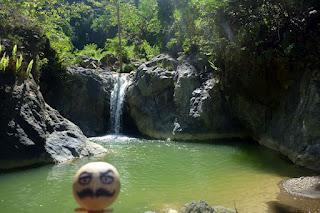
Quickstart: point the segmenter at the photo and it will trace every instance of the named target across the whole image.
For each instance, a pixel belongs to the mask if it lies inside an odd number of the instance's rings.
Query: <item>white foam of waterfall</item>
[[[117,74],[116,79],[113,90],[112,91],[110,99],[110,114],[111,128],[111,132],[114,134],[119,134],[121,130],[121,125],[123,102],[124,102],[126,89],[129,83],[129,81],[126,74]]]

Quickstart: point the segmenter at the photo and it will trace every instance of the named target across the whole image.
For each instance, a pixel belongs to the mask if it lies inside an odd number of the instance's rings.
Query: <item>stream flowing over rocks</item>
[[[159,55],[150,61],[141,65],[133,75],[133,79],[131,85],[129,85],[127,95],[127,105],[129,113],[135,122],[138,129],[142,134],[152,137],[165,139],[200,140],[223,138],[238,137],[243,135],[236,121],[230,116],[219,88],[219,79],[215,77],[212,73],[202,70],[198,70],[190,64],[184,61],[180,62],[167,55]]]
[[[106,150],[99,145],[87,141],[87,139],[83,134],[79,127],[63,117],[55,110],[46,104],[39,90],[39,87],[32,78],[27,80],[23,83],[19,83],[14,80],[12,76],[5,76],[5,74],[1,74],[0,79],[0,113],[1,118],[0,123],[0,133],[1,143],[0,156],[0,169],[6,169],[37,164],[54,162],[58,163],[84,156],[104,153]]]

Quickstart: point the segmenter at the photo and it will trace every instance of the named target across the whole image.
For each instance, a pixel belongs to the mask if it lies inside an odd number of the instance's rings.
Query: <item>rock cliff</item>
[[[215,77],[212,73],[202,70],[198,70],[193,66],[185,61],[180,62],[166,55],[159,55],[152,60],[141,65],[133,76],[132,84],[128,87],[127,98],[127,105],[130,114],[142,134],[155,138],[189,140],[203,140],[220,138],[237,137],[242,135],[237,123],[229,114],[222,95],[219,88],[219,79]]]
[[[226,92],[229,105],[233,112],[247,129],[251,131],[252,137],[256,139],[259,143],[282,153],[295,163],[318,171],[320,167],[320,85],[320,72],[316,69],[307,71],[289,87],[279,99],[277,104],[269,104],[262,94],[257,97],[250,95],[250,92],[243,92],[249,87],[242,87],[241,89],[229,88]]]
[[[114,80],[111,72],[100,70],[87,69],[79,67],[75,68],[70,68],[64,73],[59,76],[53,76],[46,72],[41,83],[41,89],[45,99],[49,105],[56,109],[65,117],[79,126],[86,136],[96,136],[106,134],[109,127],[110,95],[113,88]]]
[[[51,162],[61,162],[84,156],[89,156],[95,154],[100,154],[107,151],[99,145],[88,142],[87,139],[76,125],[64,118],[55,110],[45,103],[38,86],[32,78],[22,83],[16,82],[12,75],[0,74],[0,113],[1,118],[0,123],[0,136],[1,140],[0,159],[0,169],[5,169]]]

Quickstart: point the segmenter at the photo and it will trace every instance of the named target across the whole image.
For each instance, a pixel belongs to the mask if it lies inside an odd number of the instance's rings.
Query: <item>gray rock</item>
[[[320,196],[320,177],[318,176],[314,176],[312,177],[307,177],[293,178],[286,180],[281,183],[281,185],[285,191],[293,196],[296,196],[306,198],[317,199],[319,202]]]
[[[80,61],[80,66],[84,68],[92,69],[96,69],[100,68],[100,62],[97,60],[87,56],[81,56],[79,57]]]
[[[248,92],[250,87],[257,84],[247,79],[247,81],[241,80],[230,73],[228,74],[234,83],[234,85],[227,83],[228,87],[226,91],[228,98],[228,103],[234,115],[236,115],[244,126],[250,131],[255,139],[261,144],[278,151],[286,156],[296,164],[320,171],[320,83],[320,72],[317,70],[310,70],[302,73],[301,77],[288,86],[284,95],[280,88],[277,95],[276,90],[272,92],[280,97],[263,94],[265,88],[256,89],[257,91]],[[242,86],[239,88],[235,87],[235,84]]]
[[[63,78],[59,78],[54,85],[49,83],[41,85],[44,96],[49,105],[56,109],[65,117],[79,126],[86,136],[96,136],[104,134],[108,131],[109,127],[110,96],[113,88],[114,80],[111,72],[104,70],[96,70],[80,68],[69,68],[67,72],[63,76]]]
[[[113,70],[116,70],[116,67],[115,66],[118,60],[118,59],[115,55],[111,54],[109,54],[105,55],[100,61],[101,65],[101,67],[106,68]]]
[[[127,102],[129,113],[135,122],[140,132],[145,135],[157,138],[165,138],[191,140],[201,140],[242,136],[242,133],[236,122],[230,115],[225,107],[223,98],[219,88],[219,81],[211,74],[201,70],[197,70],[191,65],[186,62],[179,62],[172,58],[166,55],[159,55],[150,61],[140,66],[133,77],[132,84],[128,87]]]
[[[277,201],[268,202],[269,212],[319,212],[320,204],[320,176],[305,176],[307,177],[291,178],[283,181],[279,184],[280,192],[277,197]]]
[[[16,83],[10,76],[0,75],[0,114],[1,118],[0,123],[0,143],[1,147],[0,152],[0,169],[5,169],[43,163],[56,162],[61,162],[75,158],[97,154],[107,151],[100,146],[87,143],[87,139],[78,127],[63,117],[55,110],[45,103],[38,86],[32,78],[22,83]]]
[[[178,212],[181,213],[236,213],[236,210],[227,208],[220,206],[213,207],[209,206],[207,202],[200,200],[202,201],[196,201],[189,203],[188,203]]]

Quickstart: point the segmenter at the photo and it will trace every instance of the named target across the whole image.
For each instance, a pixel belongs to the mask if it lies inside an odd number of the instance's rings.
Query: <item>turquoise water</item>
[[[77,205],[72,196],[71,184],[73,175],[80,166],[88,162],[96,160],[106,161],[116,166],[121,176],[121,192],[117,201],[112,207],[115,213],[137,213],[148,211],[165,212],[170,208],[180,209],[184,204],[193,200],[205,199],[211,205],[221,205],[233,208],[235,205],[239,212],[265,212],[268,208],[267,202],[276,200],[279,190],[277,184],[284,178],[304,175],[308,172],[293,165],[273,152],[255,144],[239,142],[235,143],[230,142],[223,144],[180,143],[135,139],[123,137],[116,139],[111,137],[93,139],[107,148],[109,152],[106,156],[98,158],[87,158],[59,165],[51,165],[14,172],[0,174],[0,213],[18,212],[35,213],[68,213],[72,212]]]

